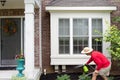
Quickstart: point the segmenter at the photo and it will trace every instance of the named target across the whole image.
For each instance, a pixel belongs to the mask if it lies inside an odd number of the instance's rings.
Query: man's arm
[[[87,61],[86,65],[87,63],[87,65],[93,61],[92,57]]]

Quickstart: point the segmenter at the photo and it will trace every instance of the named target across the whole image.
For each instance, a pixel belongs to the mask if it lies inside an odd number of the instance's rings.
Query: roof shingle
[[[109,1],[111,0],[54,0],[47,5],[48,6],[53,6],[66,7],[76,7],[89,6],[113,6]]]

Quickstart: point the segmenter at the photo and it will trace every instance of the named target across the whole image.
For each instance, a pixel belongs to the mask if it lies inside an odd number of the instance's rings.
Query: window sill
[[[54,56],[51,56],[51,65],[81,65],[86,63],[90,57],[91,56],[83,55],[58,55]]]

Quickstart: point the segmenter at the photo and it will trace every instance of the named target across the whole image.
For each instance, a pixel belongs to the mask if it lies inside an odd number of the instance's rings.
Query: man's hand
[[[94,73],[97,74],[100,72],[97,70],[95,70]]]

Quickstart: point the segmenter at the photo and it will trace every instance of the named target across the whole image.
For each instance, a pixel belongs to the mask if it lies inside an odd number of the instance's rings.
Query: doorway
[[[24,25],[24,18],[0,18],[0,28],[1,26],[0,31],[0,67],[14,67],[16,65],[15,56],[15,55],[20,53],[22,50],[22,53],[24,48],[23,47],[24,42],[23,44],[24,27],[23,23]]]

